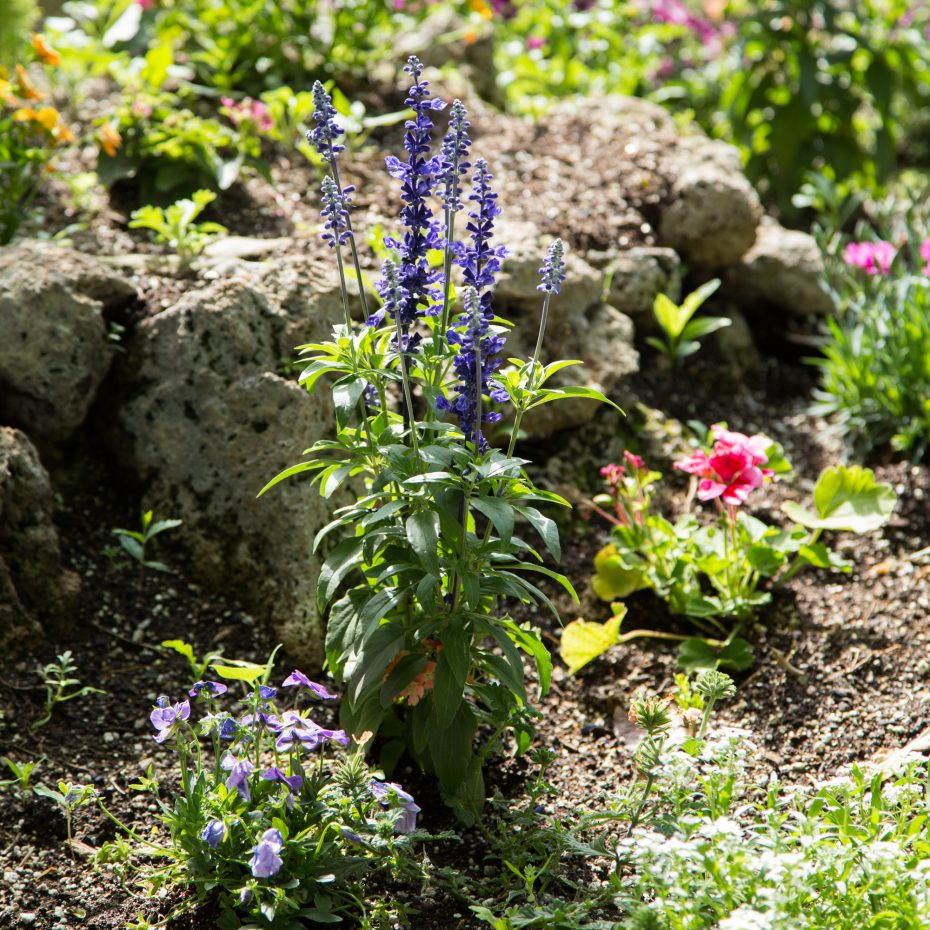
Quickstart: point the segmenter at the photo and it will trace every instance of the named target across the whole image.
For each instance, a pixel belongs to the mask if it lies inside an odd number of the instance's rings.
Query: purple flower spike
[[[190,717],[190,704],[186,700],[171,706],[159,704],[150,714],[151,723],[159,732],[154,736],[155,742],[162,743],[168,738],[176,733],[179,724]]]
[[[542,283],[538,286],[538,290],[555,295],[559,293],[560,288],[566,277],[564,270],[564,244],[561,239],[556,239],[549,247],[543,266],[539,269]]]
[[[439,172],[437,176],[437,192],[447,210],[458,211],[464,208],[460,196],[460,176],[465,175],[471,166],[467,160],[471,143],[468,133],[469,125],[466,109],[460,100],[454,100],[450,113],[449,129],[442,143]]]
[[[337,699],[337,695],[330,693],[326,687],[309,679],[305,674],[296,669],[282,682],[282,687],[301,686],[308,689],[317,697],[323,700],[333,700]]]
[[[337,113],[332,104],[331,99],[320,82],[316,80],[312,89],[312,95],[314,106],[314,119],[317,125],[315,129],[308,131],[306,135],[309,143],[314,146],[319,154],[332,163],[336,155],[344,150],[344,146],[336,143],[336,139],[343,134],[343,130],[335,121]]]
[[[321,216],[325,220],[322,238],[332,248],[346,244],[352,235],[349,229],[349,208],[351,201],[349,195],[356,189],[350,185],[341,191],[331,177],[327,175],[321,183],[322,197],[322,205]]]
[[[221,820],[213,820],[204,827],[200,835],[202,839],[214,850],[226,835],[226,828],[225,823]]]
[[[263,772],[261,777],[266,780],[275,781],[279,781],[289,788],[289,793],[296,794],[300,789],[303,783],[303,778],[299,775],[288,776],[285,772],[275,766],[272,766]]]
[[[275,829],[268,829],[262,836],[261,840],[253,849],[253,854],[250,864],[250,869],[255,878],[268,878],[277,874],[283,864],[282,860],[278,854],[283,850],[284,841],[279,831]]]
[[[395,824],[395,831],[404,835],[415,831],[417,814],[421,812],[421,808],[415,803],[414,798],[399,785],[391,782],[383,782],[377,779],[371,779],[369,789],[374,797],[381,803],[383,807],[388,808],[396,804],[403,812]]]
[[[227,790],[236,790],[244,800],[251,801],[249,782],[249,776],[253,769],[253,765],[249,760],[239,759],[231,753],[227,753],[221,761],[221,767],[231,773],[225,784]]]
[[[198,681],[193,686],[189,692],[189,696],[196,699],[205,693],[209,696],[218,696],[228,692],[228,687],[224,684],[213,681]]]

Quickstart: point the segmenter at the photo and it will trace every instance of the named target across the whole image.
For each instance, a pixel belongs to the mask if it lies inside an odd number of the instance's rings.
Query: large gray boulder
[[[784,229],[773,220],[766,220],[759,228],[755,244],[739,262],[728,269],[725,278],[728,295],[749,312],[776,309],[795,318],[829,315],[835,311],[835,305],[824,286],[824,265],[821,252],[814,238],[805,232]]]
[[[322,656],[322,626],[314,605],[319,563],[311,551],[314,535],[327,518],[327,505],[305,480],[288,480],[257,500],[259,490],[283,469],[301,460],[301,452],[330,430],[333,419],[330,397],[325,390],[312,396],[294,382],[276,373],[296,334],[292,318],[253,281],[238,277],[186,295],[173,307],[141,323],[119,368],[125,397],[118,410],[123,455],[147,484],[146,503],[160,517],[182,518],[184,526],[175,538],[187,550],[189,570],[206,584],[236,593],[249,609],[268,621],[292,654],[312,663]],[[325,299],[314,307],[311,293],[305,300],[305,336],[314,336],[332,308]]]
[[[107,345],[105,313],[133,300],[137,293],[128,282],[88,256],[44,242],[28,241],[0,250],[0,386],[0,421],[21,427],[38,442],[54,445],[68,439],[82,423],[113,360],[113,348]]]
[[[711,141],[701,136],[682,137],[667,156],[665,171],[671,182],[670,197],[662,210],[658,230],[663,244],[674,249],[690,264],[707,269],[718,269],[738,262],[753,245],[763,212],[758,195],[742,171],[738,150],[721,142]]]
[[[52,519],[52,493],[48,475],[41,463],[36,450],[24,433],[10,427],[0,427],[0,652],[38,640],[47,634],[55,636],[65,633],[72,624],[75,603],[80,590],[80,579],[62,566],[58,534]]]

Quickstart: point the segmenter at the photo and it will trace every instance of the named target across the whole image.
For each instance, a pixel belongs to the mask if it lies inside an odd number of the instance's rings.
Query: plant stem
[[[359,260],[356,242],[350,215],[346,215],[346,222],[347,228],[350,234],[350,245],[360,296],[364,319],[368,320],[369,314],[366,292]],[[333,178],[341,194],[342,187],[335,155],[331,153],[329,161]]]

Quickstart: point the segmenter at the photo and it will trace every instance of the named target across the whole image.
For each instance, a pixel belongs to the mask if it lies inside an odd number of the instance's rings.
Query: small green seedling
[[[653,311],[655,318],[662,330],[664,338],[651,337],[646,340],[648,344],[657,349],[674,365],[700,348],[700,339],[716,331],[731,325],[732,321],[726,317],[704,316],[692,319],[697,310],[720,287],[720,279],[713,279],[688,295],[679,307],[666,294],[656,294]]]
[[[216,652],[207,652],[202,659],[198,659],[191,644],[179,639],[162,641],[161,647],[171,649],[187,659],[189,663],[192,679],[192,683],[200,681],[204,678],[207,668],[216,662],[223,660],[222,653]]]
[[[146,548],[153,538],[163,532],[177,527],[182,524],[182,520],[172,519],[153,521],[153,511],[149,510],[143,513],[141,519],[141,530],[131,530],[120,528],[113,529],[112,533],[116,535],[121,546],[139,565],[142,579],[144,582],[144,572],[146,568],[164,572],[171,572],[170,568],[164,563],[147,559],[146,554]]]
[[[14,778],[0,781],[0,788],[5,788],[14,785],[18,785],[22,802],[32,792],[31,777],[36,768],[43,762],[45,757],[35,761],[28,761],[20,764],[8,757],[4,757],[3,761],[13,774]]]
[[[46,692],[45,706],[43,716],[32,723],[31,727],[34,731],[49,722],[55,707],[59,704],[94,693],[99,694],[107,693],[100,689],[88,686],[82,686],[80,680],[71,676],[76,672],[77,668],[72,659],[72,652],[68,650],[57,656],[57,661],[44,666],[41,671]],[[69,688],[77,689],[69,692]]]
[[[215,222],[194,223],[196,219],[208,205],[216,199],[216,194],[208,190],[199,190],[194,192],[191,199],[181,199],[164,209],[153,205],[146,205],[134,211],[131,215],[130,228],[143,228],[151,230],[155,243],[166,244],[176,251],[183,264],[198,255],[219,236],[228,233],[227,227]]]
[[[68,783],[63,781],[58,784],[58,791],[40,784],[35,787],[34,792],[37,795],[50,798],[61,808],[66,818],[68,845],[73,858],[74,852],[72,833],[72,817],[74,808],[98,801],[98,795],[93,786]]]

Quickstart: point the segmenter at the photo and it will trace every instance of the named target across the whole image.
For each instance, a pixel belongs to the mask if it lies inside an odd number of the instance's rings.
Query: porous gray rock
[[[76,599],[80,591],[80,581],[77,575],[62,566],[59,537],[52,518],[52,493],[48,475],[35,448],[23,432],[10,427],[0,427],[0,652],[38,640],[47,634],[57,636],[65,633],[71,628]]]
[[[603,271],[607,290],[607,302],[624,313],[634,317],[651,315],[657,293],[663,293],[676,302],[680,299],[681,283],[681,262],[677,253],[670,248],[643,246],[637,246],[621,252],[593,254],[587,256],[588,261]]]
[[[796,318],[829,315],[835,311],[835,304],[824,286],[824,265],[821,252],[813,237],[804,232],[784,229],[774,220],[766,219],[759,228],[755,244],[738,263],[727,270],[725,281],[728,296],[737,301],[751,314],[755,311],[769,312],[774,308]]]
[[[119,368],[125,399],[117,413],[122,432],[122,455],[147,484],[146,506],[154,508],[157,516],[181,518],[185,524],[174,539],[186,548],[190,572],[206,584],[236,593],[249,609],[270,622],[276,634],[294,656],[317,663],[322,655],[322,626],[314,604],[319,562],[312,552],[313,537],[330,512],[315,488],[300,479],[285,481],[257,500],[259,490],[282,470],[300,461],[302,451],[330,430],[333,419],[331,401],[326,390],[313,395],[276,373],[289,340],[293,319],[253,281],[241,277],[186,294],[175,306],[141,323]],[[314,325],[332,324],[322,318],[331,309],[325,301],[315,309]]]
[[[566,277],[559,294],[552,297],[541,362],[575,358],[584,364],[561,371],[549,382],[551,386],[582,385],[609,394],[621,380],[638,370],[638,354],[633,346],[633,324],[629,317],[603,301],[605,274],[572,253],[567,253],[565,263]],[[506,242],[510,253],[504,263],[494,295],[496,312],[514,322],[504,353],[508,357],[528,359],[532,356],[538,335],[543,296],[538,290],[540,269],[548,244],[528,223],[500,223],[500,240]],[[524,419],[523,426],[534,437],[544,437],[566,428],[588,422],[597,413],[598,403],[590,400],[566,399],[542,406]]]
[[[669,199],[662,210],[658,230],[662,244],[674,249],[690,264],[706,269],[721,268],[735,263],[753,247],[763,210],[758,195],[742,172],[738,150],[721,142],[712,141],[702,136],[685,136],[668,152],[664,172],[672,179]]]
[[[44,444],[58,444],[70,437],[83,422],[115,354],[107,342],[106,313],[136,298],[134,287],[93,258],[45,242],[27,241],[0,250],[0,386],[0,421],[23,428],[31,437]]]

